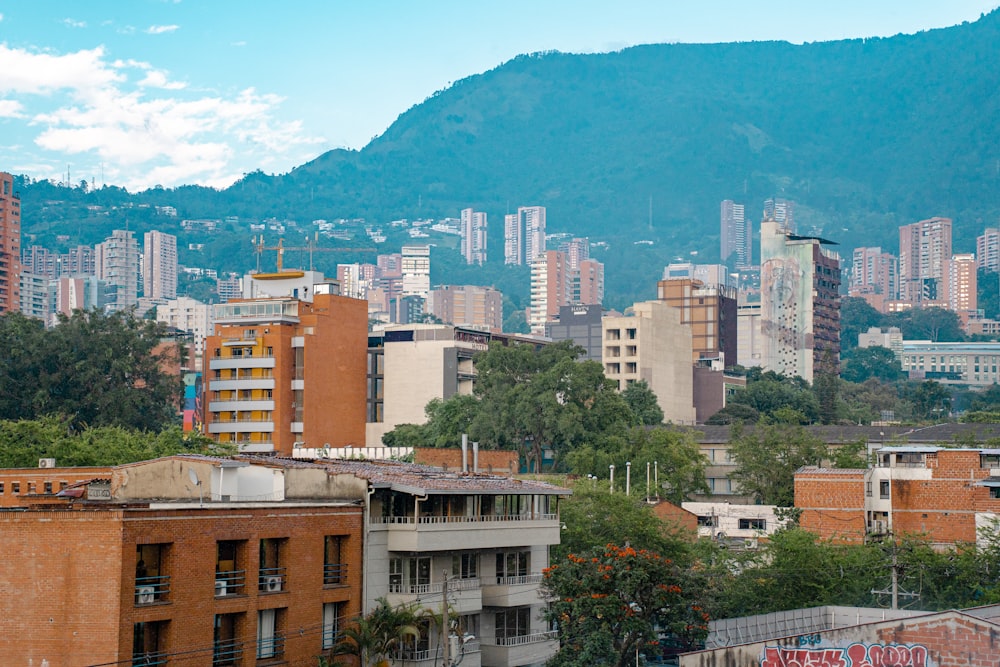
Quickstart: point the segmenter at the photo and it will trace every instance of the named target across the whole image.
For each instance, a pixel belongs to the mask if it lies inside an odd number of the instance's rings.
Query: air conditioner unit
[[[264,578],[264,587],[266,592],[277,592],[282,590],[282,576],[271,575]]]
[[[56,458],[41,458],[38,462],[38,468],[56,468]]]
[[[155,601],[155,587],[151,586],[138,586],[136,592],[137,604],[149,604]]]
[[[225,596],[227,593],[227,580],[215,580],[215,596],[218,597]]]

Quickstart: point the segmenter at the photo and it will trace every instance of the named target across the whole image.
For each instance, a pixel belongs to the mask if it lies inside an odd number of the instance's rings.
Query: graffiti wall
[[[763,656],[760,662],[761,667],[933,667],[927,663],[928,651],[924,645],[875,645],[853,644],[845,648],[807,648],[765,647]]]

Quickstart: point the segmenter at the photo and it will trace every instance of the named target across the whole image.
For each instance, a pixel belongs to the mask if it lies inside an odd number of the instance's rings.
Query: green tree
[[[603,438],[597,445],[585,444],[575,449],[567,455],[566,462],[570,471],[577,475],[605,475],[612,464],[620,473],[616,486],[624,488],[626,467],[631,462],[632,486],[633,493],[663,498],[675,504],[680,504],[694,494],[707,494],[709,490],[705,476],[705,468],[708,463],[692,434],[664,428],[633,427],[624,433]],[[645,487],[647,470],[651,472],[649,490]],[[659,488],[652,488],[654,472],[659,481]]]
[[[840,334],[841,349],[844,354],[848,353],[858,345],[858,334],[867,332],[869,328],[882,326],[883,315],[862,298],[858,297],[845,297],[841,299],[840,316]]]
[[[938,382],[931,380],[927,380],[917,383],[907,383],[907,392],[913,405],[914,415],[917,419],[939,421],[949,416],[951,396],[947,389]]]
[[[581,553],[599,548],[608,543],[627,542],[638,548],[647,549],[668,555],[678,562],[687,562],[687,547],[690,536],[676,530],[674,526],[666,524],[655,515],[650,507],[638,494],[629,496],[620,491],[609,493],[607,483],[583,479],[573,486],[573,495],[560,502],[560,517],[565,527],[561,534],[559,545],[553,547],[553,555],[560,558],[569,553]]]
[[[180,347],[166,343],[164,325],[135,318],[132,314],[119,312],[110,314],[76,311],[71,317],[61,316],[58,325],[46,331],[17,313],[0,317],[0,342],[7,345],[5,359],[0,365],[0,419],[34,418],[48,414],[67,414],[76,425],[117,426],[154,431],[176,422],[183,386],[177,368],[180,361]]]
[[[637,651],[651,657],[663,655],[658,641],[665,632],[678,647],[689,650],[699,647],[707,634],[708,617],[695,600],[683,568],[671,560],[652,551],[610,543],[602,548],[577,554],[568,554],[545,571],[544,587],[553,600],[545,613],[546,618],[559,626],[560,650],[547,664],[554,667],[590,667],[594,665],[610,665],[621,667],[632,664]]]
[[[343,630],[343,638],[333,649],[334,655],[352,655],[358,657],[363,667],[388,667],[393,657],[404,645],[408,639],[419,638],[421,622],[429,618],[414,606],[391,606],[385,598],[379,598],[374,609],[354,622]]]
[[[737,485],[740,493],[751,496],[759,503],[787,507],[794,504],[794,472],[803,465],[818,465],[826,454],[826,449],[821,441],[810,434],[801,426],[782,424],[772,424],[746,429],[739,425],[733,426],[730,439],[730,454],[737,468],[729,476]]]
[[[632,423],[638,425],[654,426],[663,424],[664,414],[658,403],[656,395],[645,381],[641,380],[628,385],[621,395],[631,411],[633,418]]]
[[[872,378],[888,382],[895,381],[903,377],[901,364],[892,351],[887,348],[878,346],[863,348],[855,348],[844,358],[841,376],[844,380],[855,383],[862,383]]]
[[[783,408],[791,409],[802,415],[804,421],[811,423],[819,419],[819,404],[815,394],[806,381],[799,377],[789,378],[768,371],[761,374],[748,373],[748,383],[746,388],[735,393],[730,400],[730,404],[738,404],[750,406],[761,415],[773,416],[777,411]]]
[[[236,453],[233,449],[218,445],[206,437],[192,433],[183,433],[180,427],[172,426],[159,433],[142,432],[115,426],[107,426],[78,429],[67,419],[49,415],[37,420],[0,420],[0,467],[34,467],[40,458],[55,458],[60,466],[112,466],[182,453],[199,453],[221,455]]]

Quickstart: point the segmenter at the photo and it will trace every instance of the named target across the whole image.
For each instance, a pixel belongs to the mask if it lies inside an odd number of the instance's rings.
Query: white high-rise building
[[[430,246],[403,246],[401,251],[402,283],[402,296],[418,295],[426,299],[430,290]]]
[[[169,300],[177,297],[177,245],[175,236],[157,231],[152,231],[144,233],[143,275],[144,298],[156,300]]]
[[[976,252],[977,260],[977,267],[990,272],[1000,272],[1000,229],[994,228],[986,228],[981,236],[977,237],[977,248]]]
[[[194,346],[194,352],[197,359],[201,359],[204,351],[206,338],[213,333],[212,306],[188,297],[181,296],[158,306],[156,312],[157,321],[192,335]]]
[[[517,214],[512,214],[505,216],[505,263],[516,265],[530,264],[544,253],[546,248],[546,208],[541,206],[519,207]]]
[[[485,264],[487,257],[486,253],[487,245],[487,213],[475,211],[471,208],[465,208],[461,212],[462,253],[466,260],[467,264]]]
[[[138,301],[140,255],[137,241],[134,236],[134,232],[125,230],[114,230],[111,237],[95,246],[95,265],[97,277],[116,287],[117,293],[114,301],[110,306],[117,311],[137,306]]]
[[[721,243],[720,256],[724,263],[731,257],[735,257],[735,269],[743,269],[752,265],[752,235],[748,221],[745,216],[744,204],[738,204],[731,200],[724,200],[721,204],[721,228],[720,233]]]
[[[764,220],[772,220],[778,223],[781,231],[792,234],[796,234],[796,225],[794,219],[794,206],[793,202],[780,198],[770,198],[764,201]]]

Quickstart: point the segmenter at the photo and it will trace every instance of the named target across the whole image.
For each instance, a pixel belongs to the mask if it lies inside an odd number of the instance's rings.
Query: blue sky
[[[253,169],[282,174],[332,148],[361,148],[410,107],[458,79],[488,70],[519,54],[538,51],[603,52],[643,43],[784,40],[796,43],[914,32],[971,21],[1000,4],[1000,0],[643,0],[598,1],[594,0],[290,0],[264,3],[251,0],[0,0],[0,170],[63,181],[68,168],[71,180],[124,185],[131,190],[194,183],[223,187]]]

